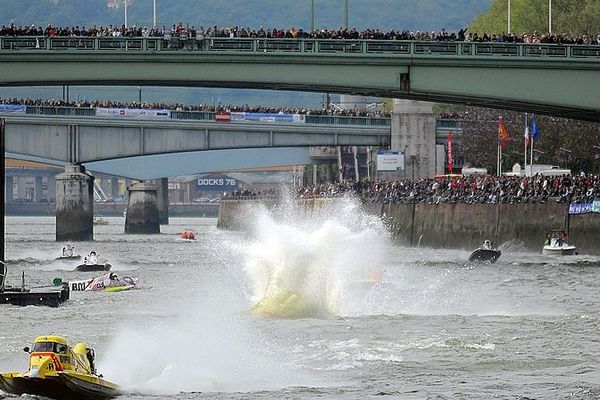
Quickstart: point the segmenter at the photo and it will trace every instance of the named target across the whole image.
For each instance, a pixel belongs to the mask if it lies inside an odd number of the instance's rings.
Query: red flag
[[[528,146],[530,142],[529,126],[527,124],[525,127],[524,141],[525,139],[525,146]]]
[[[452,140],[453,138],[452,133],[448,133],[447,144],[447,151],[448,165],[449,173],[452,174],[453,172],[453,161],[452,144]]]
[[[503,119],[501,115],[499,118],[498,127],[498,141],[501,148],[503,149],[505,148],[507,144],[511,139],[507,130]]]

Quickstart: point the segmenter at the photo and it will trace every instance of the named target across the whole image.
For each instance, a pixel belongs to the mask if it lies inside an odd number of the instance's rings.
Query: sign
[[[168,190],[180,190],[181,188],[181,183],[177,182],[172,182],[174,183],[169,182],[168,185]]]
[[[160,110],[152,109],[139,109],[117,108],[106,108],[96,107],[96,116],[107,117],[117,117],[140,118],[161,118],[171,119],[171,111],[164,109]]]
[[[238,181],[234,178],[222,175],[214,175],[210,176],[205,176],[198,179],[197,182],[198,190],[203,191],[217,190],[220,191],[227,191],[235,189],[238,185]]]
[[[277,122],[300,123],[305,123],[305,115],[301,114],[290,114],[268,113],[235,112],[231,112],[231,121],[247,121],[270,122]]]
[[[215,121],[218,122],[230,122],[231,120],[231,115],[229,112],[225,112],[221,111],[215,113]]]
[[[26,111],[26,106],[24,105],[3,104],[0,104],[0,112],[17,113],[25,113]]]
[[[404,154],[401,152],[377,152],[377,171],[404,171],[405,161]]]
[[[592,201],[584,203],[571,203],[569,206],[569,214],[573,215],[582,214],[592,213],[593,212],[600,213],[600,201],[598,200],[592,202]]]

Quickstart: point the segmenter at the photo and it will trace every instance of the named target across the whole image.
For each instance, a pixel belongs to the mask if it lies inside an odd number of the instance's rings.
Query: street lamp
[[[156,0],[153,0],[153,28],[156,28],[157,24],[156,15]]]
[[[345,7],[344,24],[344,28],[347,29],[348,29],[349,19],[349,8],[348,1],[350,0],[345,0]]]
[[[549,0],[549,33],[551,36],[552,32],[552,0]]]
[[[511,0],[508,0],[508,10],[507,27],[508,31],[507,34],[510,34],[511,32]]]
[[[128,26],[128,0],[124,0],[124,23],[126,29]]]
[[[311,0],[311,16],[310,31],[313,32],[315,28],[315,0]]]

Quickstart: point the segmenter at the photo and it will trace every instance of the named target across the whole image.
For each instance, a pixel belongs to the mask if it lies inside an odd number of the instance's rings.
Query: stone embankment
[[[543,204],[390,204],[367,203],[363,205],[366,212],[382,217],[394,236],[399,242],[408,246],[417,246],[437,248],[452,248],[473,249],[477,247],[486,239],[492,240],[495,244],[500,245],[510,242],[523,245],[526,250],[541,251],[544,244],[546,233],[554,229],[562,229],[565,225],[567,214],[567,204],[550,202]],[[587,214],[570,216],[570,242],[577,246],[580,254],[600,254],[600,214]],[[218,225],[222,229],[246,230],[249,219],[247,211],[253,207],[265,207],[277,211],[276,199],[240,200],[222,200],[219,210]],[[308,209],[322,202],[335,201],[334,199],[311,199],[303,201]]]

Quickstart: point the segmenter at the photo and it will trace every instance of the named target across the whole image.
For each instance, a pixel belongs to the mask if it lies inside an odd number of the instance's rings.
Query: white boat
[[[548,244],[543,247],[543,254],[550,255],[554,254],[555,255],[571,255],[576,254],[576,246],[570,245],[566,242],[562,242],[559,238],[552,238]]]

